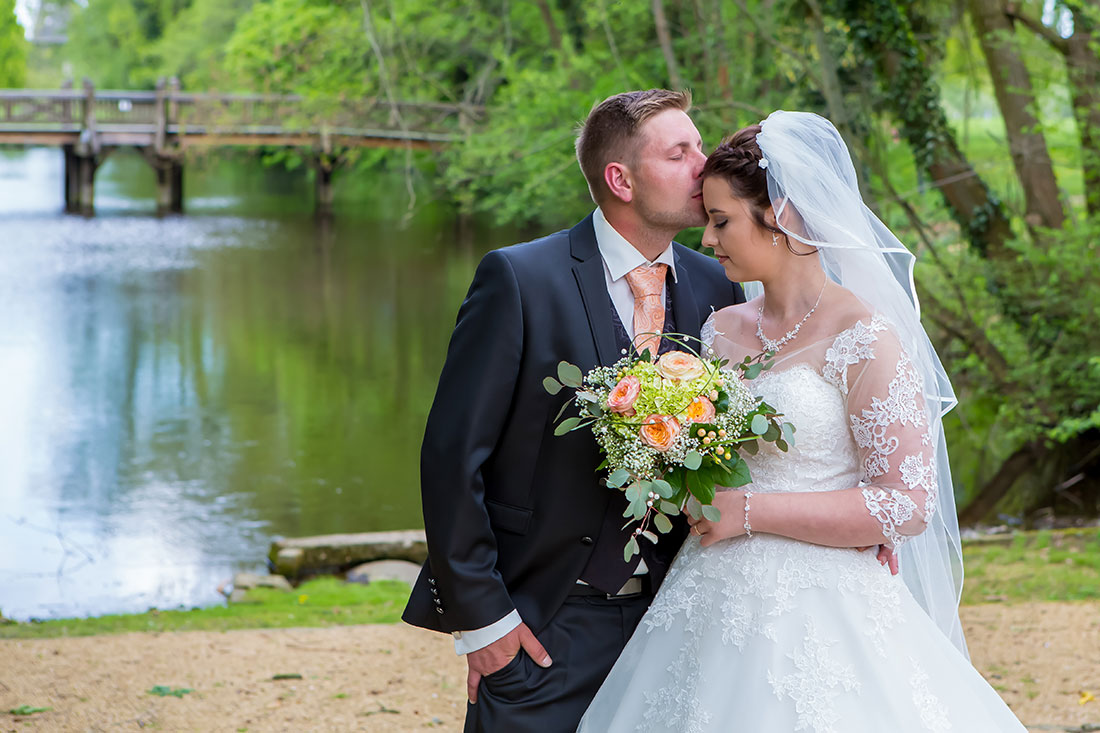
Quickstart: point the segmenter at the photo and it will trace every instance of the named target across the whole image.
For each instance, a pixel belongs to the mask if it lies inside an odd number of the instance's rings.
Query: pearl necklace
[[[760,341],[766,351],[777,352],[788,342],[794,338],[799,332],[801,327],[814,312],[820,303],[826,285],[828,281],[828,277],[826,276],[823,283],[822,288],[814,305],[800,321],[778,341],[772,340],[765,336],[762,329],[762,318],[764,307],[763,301],[758,311],[756,322],[756,334]]]

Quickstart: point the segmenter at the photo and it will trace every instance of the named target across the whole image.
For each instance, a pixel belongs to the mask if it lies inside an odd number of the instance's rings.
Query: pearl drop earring
[[[773,246],[774,247],[778,246],[778,242],[777,235],[774,231],[772,234]]]

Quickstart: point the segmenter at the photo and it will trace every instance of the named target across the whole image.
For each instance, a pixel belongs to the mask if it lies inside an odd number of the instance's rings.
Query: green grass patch
[[[984,538],[963,543],[965,578],[962,603],[969,604],[996,601],[1004,602],[1090,600],[1100,599],[1100,527],[1054,531],[1018,532],[1011,535]]]
[[[145,631],[157,632],[195,630],[218,631],[249,628],[313,627],[397,622],[410,593],[409,585],[395,581],[381,581],[365,585],[346,583],[338,578],[319,578],[304,583],[291,593],[263,588],[250,590],[244,601],[206,608],[186,610],[152,610],[139,614],[108,615],[92,618],[37,621],[0,625],[0,639],[45,638]]]

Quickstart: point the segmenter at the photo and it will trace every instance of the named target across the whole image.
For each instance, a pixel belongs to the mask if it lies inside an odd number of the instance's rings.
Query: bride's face
[[[740,282],[759,280],[766,281],[771,279],[771,275],[781,264],[779,247],[773,246],[771,232],[760,226],[753,215],[748,202],[733,196],[726,180],[719,176],[710,176],[703,181],[703,199],[708,218],[702,241],[703,246],[711,248],[731,281]]]

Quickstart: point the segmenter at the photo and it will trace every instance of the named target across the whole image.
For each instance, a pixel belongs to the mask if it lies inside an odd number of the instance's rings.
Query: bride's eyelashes
[[[717,221],[713,223],[714,229],[722,229],[728,223],[728,219],[719,222]]]

